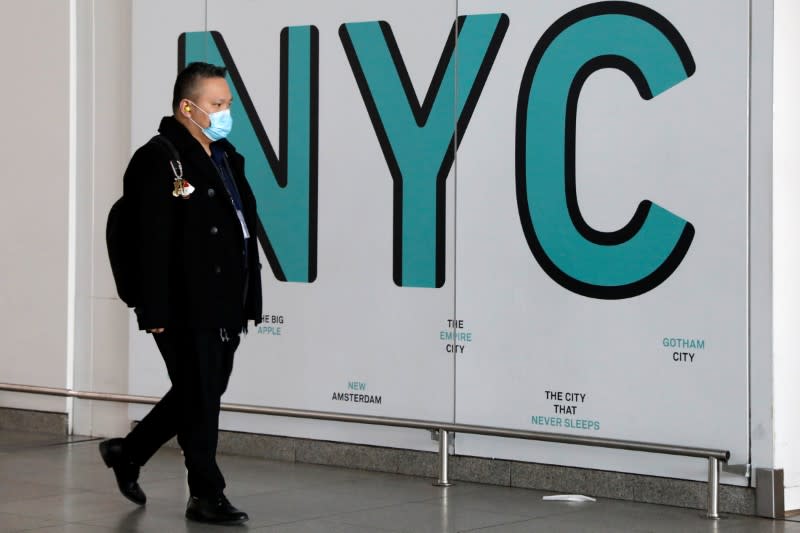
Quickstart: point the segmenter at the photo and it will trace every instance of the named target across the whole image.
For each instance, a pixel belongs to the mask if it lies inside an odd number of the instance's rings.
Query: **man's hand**
[[[165,330],[165,328],[152,328],[154,329],[150,329],[146,330],[150,333],[157,334],[163,333]]]

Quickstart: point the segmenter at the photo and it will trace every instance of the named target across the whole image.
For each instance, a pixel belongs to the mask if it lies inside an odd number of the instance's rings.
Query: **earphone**
[[[187,104],[184,108],[184,109],[186,112],[190,112],[191,110],[191,106]]]

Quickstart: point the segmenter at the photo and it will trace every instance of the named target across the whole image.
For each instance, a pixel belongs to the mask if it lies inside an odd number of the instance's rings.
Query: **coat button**
[[[212,226],[210,229],[210,234],[213,235],[217,235],[219,231],[217,227],[216,226]]]
[[[211,198],[215,197],[216,192],[215,191],[213,188],[209,188],[207,192],[209,198]]]

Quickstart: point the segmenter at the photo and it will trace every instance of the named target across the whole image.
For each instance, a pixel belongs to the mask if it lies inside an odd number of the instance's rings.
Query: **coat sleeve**
[[[173,250],[175,225],[174,220],[175,202],[180,201],[172,196],[173,184],[168,158],[159,147],[149,143],[138,150],[132,159],[125,174],[126,194],[131,193],[134,228],[132,245],[136,248],[138,288],[136,311],[139,328],[144,330],[169,326],[169,277]]]

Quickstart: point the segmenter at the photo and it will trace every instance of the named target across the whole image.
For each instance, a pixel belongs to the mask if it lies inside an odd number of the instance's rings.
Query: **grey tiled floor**
[[[0,533],[21,531],[95,533],[118,531],[140,531],[161,533],[230,530],[291,533],[442,532],[470,531],[493,532],[696,532],[719,531],[748,532],[800,532],[800,523],[731,516],[715,523],[703,519],[701,511],[606,500],[581,505],[542,501],[543,492],[462,483],[445,490],[431,487],[431,480],[318,466],[275,462],[223,455],[219,461],[229,483],[227,494],[234,503],[250,513],[251,519],[247,526],[230,528],[204,526],[184,521],[183,511],[187,496],[182,458],[176,450],[163,448],[143,470],[141,483],[149,498],[147,506],[139,509],[118,494],[111,472],[104,467],[97,453],[97,441],[0,431]]]

